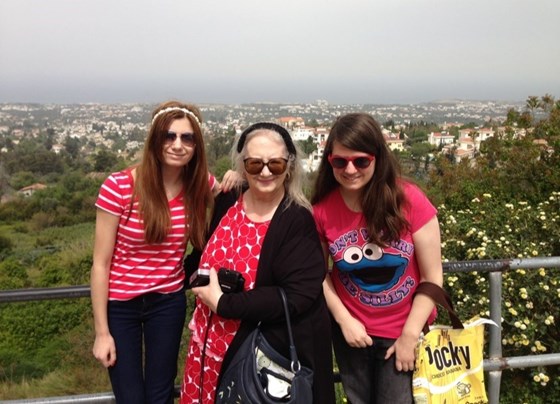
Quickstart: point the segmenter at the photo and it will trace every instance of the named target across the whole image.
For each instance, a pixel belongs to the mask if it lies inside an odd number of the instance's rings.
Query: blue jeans
[[[177,372],[178,353],[186,314],[186,298],[184,290],[170,294],[151,293],[126,301],[110,301],[108,305],[108,317],[110,333],[115,340],[117,360],[115,365],[109,368],[109,374],[116,402],[120,404],[172,404],[174,396],[174,382]]]
[[[413,404],[412,387],[412,372],[400,372],[396,370],[394,353],[388,360],[384,359],[387,349],[394,343],[394,339],[372,337],[374,344],[366,348],[352,348],[346,342],[339,326],[333,320],[333,346],[343,386],[350,404]]]

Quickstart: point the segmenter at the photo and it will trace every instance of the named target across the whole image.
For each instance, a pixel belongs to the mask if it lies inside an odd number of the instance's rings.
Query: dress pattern
[[[197,299],[194,313],[189,325],[191,334],[185,367],[185,372],[181,392],[181,403],[213,403],[219,374],[224,356],[240,325],[240,320],[226,319],[210,311],[208,307]],[[222,267],[235,270],[243,274],[245,281],[245,290],[251,290],[254,286],[259,259],[263,241],[271,221],[257,223],[252,221],[247,217],[243,207],[242,196],[238,201],[227,211],[209,240],[200,260],[200,269],[213,269],[217,270]]]

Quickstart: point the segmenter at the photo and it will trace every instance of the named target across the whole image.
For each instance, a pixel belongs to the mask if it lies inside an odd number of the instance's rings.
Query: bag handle
[[[291,365],[291,369],[293,373],[297,373],[301,367],[297,354],[294,341],[292,332],[290,316],[288,307],[287,298],[285,292],[283,288],[278,288],[281,296],[285,314],[288,334],[289,342],[289,346]]]
[[[435,303],[440,305],[447,311],[453,327],[455,329],[463,329],[464,327],[454,310],[452,301],[447,291],[435,283],[429,282],[421,282],[418,286],[414,294],[424,294],[431,298]],[[429,331],[428,324],[426,323],[423,329],[424,335]]]

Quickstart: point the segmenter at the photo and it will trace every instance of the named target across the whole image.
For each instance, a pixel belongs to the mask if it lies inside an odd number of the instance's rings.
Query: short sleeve
[[[97,200],[95,204],[96,207],[114,215],[121,216],[125,209],[127,201],[130,201],[132,190],[132,185],[126,173],[122,172],[120,173],[113,173],[105,180],[100,189]]]
[[[437,210],[427,197],[422,190],[412,183],[405,182],[402,184],[408,203],[407,210],[411,233],[414,233],[421,228],[437,214]]]

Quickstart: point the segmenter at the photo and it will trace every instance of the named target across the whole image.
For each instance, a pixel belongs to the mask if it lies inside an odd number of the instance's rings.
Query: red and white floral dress
[[[181,392],[181,404],[204,403],[213,403],[219,375],[224,356],[240,325],[240,320],[223,318],[216,314],[211,312],[205,304],[196,299],[196,306],[189,327],[191,332]],[[213,267],[216,271],[222,267],[235,270],[243,274],[245,281],[245,290],[251,290],[254,286],[259,258],[264,237],[269,227],[270,221],[255,223],[248,218],[243,208],[242,195],[238,200],[227,212],[221,220],[206,246],[202,255],[199,268],[209,269]]]

